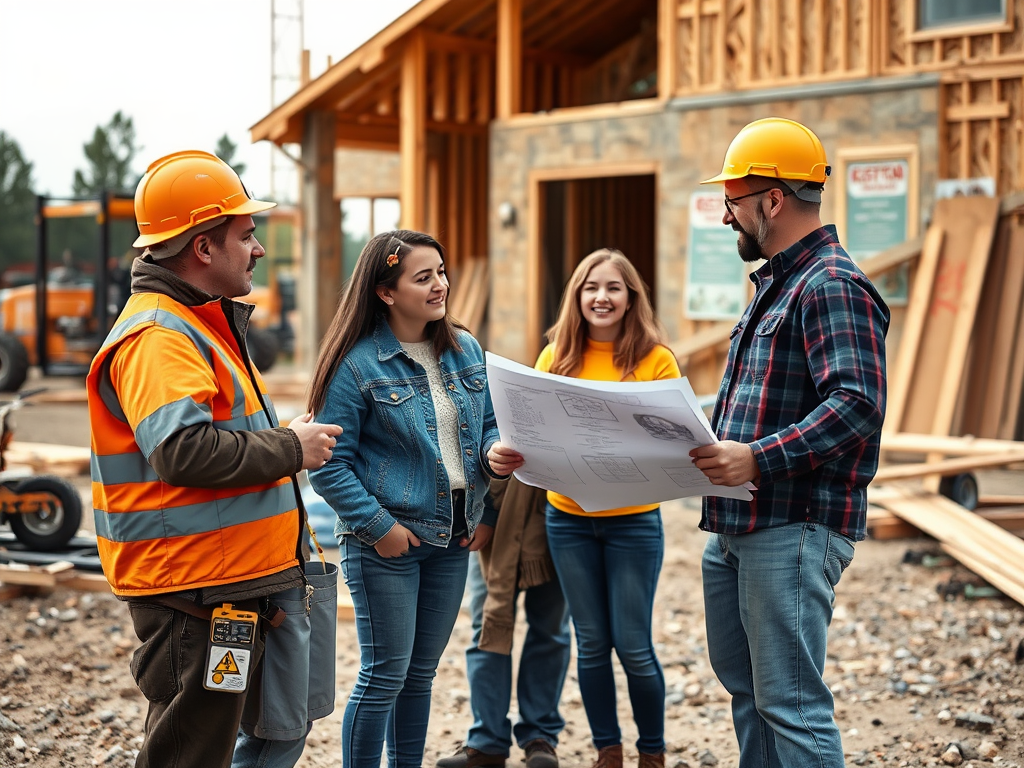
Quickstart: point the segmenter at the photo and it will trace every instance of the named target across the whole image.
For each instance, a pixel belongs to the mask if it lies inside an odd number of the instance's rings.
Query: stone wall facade
[[[530,172],[536,169],[588,168],[644,162],[656,163],[656,278],[654,288],[658,312],[672,342],[679,339],[691,327],[682,312],[687,253],[689,195],[698,189],[700,180],[717,174],[729,144],[741,127],[757,118],[774,115],[797,120],[811,127],[820,138],[833,165],[838,149],[913,144],[920,148],[919,202],[923,217],[930,211],[938,168],[938,93],[934,83],[883,91],[876,86],[861,93],[713,106],[670,103],[651,113],[572,121],[553,115],[549,123],[532,116],[524,120],[497,121],[491,126],[489,233],[491,278],[488,345],[495,352],[531,365],[524,312],[528,303],[527,264],[529,229]],[[502,227],[496,208],[507,201],[518,211],[514,227]],[[834,221],[835,196],[826,184],[821,217],[827,223]]]
[[[398,198],[400,194],[400,158],[398,152],[374,150],[359,150],[342,148],[335,151],[335,170],[334,193],[335,199],[350,197],[389,197]]]

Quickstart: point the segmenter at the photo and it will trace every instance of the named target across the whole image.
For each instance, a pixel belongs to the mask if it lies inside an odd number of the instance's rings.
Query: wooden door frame
[[[556,167],[531,170],[528,175],[528,240],[526,286],[526,354],[530,364],[537,358],[541,349],[542,293],[541,238],[544,227],[545,203],[542,185],[549,182],[597,178],[631,176],[653,176],[655,185],[655,215],[656,221],[659,198],[661,163],[653,160],[611,163],[581,167]],[[657,259],[658,235],[655,231],[655,271],[657,271]]]

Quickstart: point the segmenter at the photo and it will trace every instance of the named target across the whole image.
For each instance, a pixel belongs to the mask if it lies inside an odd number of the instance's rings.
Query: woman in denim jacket
[[[378,768],[386,734],[389,767],[421,766],[426,735],[432,680],[459,611],[467,574],[468,554],[490,541],[494,522],[483,514],[489,476],[507,476],[523,462],[521,456],[501,446],[487,388],[484,356],[477,341],[446,313],[448,287],[441,244],[426,234],[401,230],[375,236],[366,245],[322,344],[311,387],[309,409],[319,420],[344,425],[330,460],[309,475],[313,486],[337,512],[343,574],[352,596],[361,651],[361,671],[346,708],[341,732],[344,768]]]

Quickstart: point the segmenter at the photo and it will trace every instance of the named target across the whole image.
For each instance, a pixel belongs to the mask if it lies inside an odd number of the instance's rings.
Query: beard
[[[756,213],[756,233],[752,234],[746,231],[739,222],[734,220],[733,229],[738,232],[737,249],[741,260],[749,263],[770,258],[764,252],[763,247],[767,242],[772,232],[770,220],[758,209]]]

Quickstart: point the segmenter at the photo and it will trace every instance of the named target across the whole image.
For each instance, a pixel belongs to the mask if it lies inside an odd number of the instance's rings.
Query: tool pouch
[[[296,587],[271,596],[269,602],[283,610],[285,617],[282,623],[267,633],[265,650],[261,666],[248,697],[241,725],[247,733],[270,740],[295,740],[305,735],[308,721],[322,718],[333,712],[335,703],[335,682],[338,568],[335,564],[312,561],[305,564],[307,582],[312,589],[308,599],[304,587]]]

